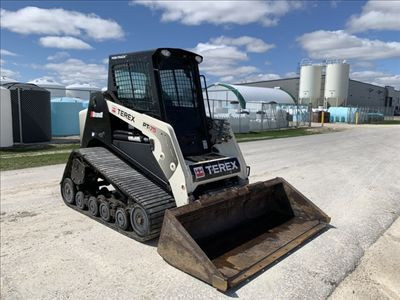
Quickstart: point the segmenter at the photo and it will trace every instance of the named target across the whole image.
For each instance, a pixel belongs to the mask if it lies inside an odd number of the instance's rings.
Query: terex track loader
[[[61,183],[62,196],[68,206],[138,241],[145,241],[159,236],[158,253],[170,264],[224,291],[272,263],[326,227],[331,219],[281,177],[248,185],[249,170],[228,123],[222,120],[214,120],[206,115],[207,99],[203,100],[201,80],[198,69],[203,57],[193,53],[178,49],[158,49],[153,51],[113,55],[109,59],[108,91],[92,94],[87,112],[83,116],[82,148],[71,153]]]

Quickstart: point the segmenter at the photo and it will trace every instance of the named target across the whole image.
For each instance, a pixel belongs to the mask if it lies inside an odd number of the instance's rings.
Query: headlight
[[[195,59],[199,64],[203,61],[203,58],[200,56],[196,56]]]
[[[164,50],[161,50],[161,54],[166,57],[168,57],[172,54],[171,53],[169,50],[165,49],[162,49]]]

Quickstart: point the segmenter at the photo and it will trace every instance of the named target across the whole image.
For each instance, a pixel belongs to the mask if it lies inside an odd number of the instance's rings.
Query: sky
[[[207,78],[208,83],[218,82],[239,83],[297,76],[300,62],[322,63],[334,59],[346,60],[351,66],[350,78],[379,85],[391,85],[400,90],[400,1],[182,1],[7,1],[1,0],[1,75],[23,82],[44,77],[66,85],[87,83],[100,87],[106,86],[109,55],[164,47],[181,48],[196,52],[205,58],[199,69]]]

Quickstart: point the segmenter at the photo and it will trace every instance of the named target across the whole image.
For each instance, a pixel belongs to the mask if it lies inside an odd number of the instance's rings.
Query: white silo
[[[350,65],[344,62],[338,63],[328,63],[326,67],[325,87],[324,94],[325,104],[329,104],[331,106],[343,106],[347,104],[348,91],[349,83],[349,73]]]
[[[320,104],[321,94],[321,88],[322,66],[320,65],[302,65],[301,68],[300,73],[299,96],[299,100],[300,104],[307,104],[311,103],[312,107],[316,107]]]
[[[38,78],[30,81],[27,83],[31,83],[43,88],[44,88],[50,92],[50,97],[52,98],[65,97],[66,95],[65,86],[57,82],[50,78],[44,77],[40,78]]]
[[[72,84],[67,86],[66,88],[67,88],[66,94],[68,97],[75,98],[79,98],[83,100],[89,100],[91,91],[92,92],[99,91],[101,91],[101,89],[93,85],[85,83],[83,84],[75,83],[77,84]]]

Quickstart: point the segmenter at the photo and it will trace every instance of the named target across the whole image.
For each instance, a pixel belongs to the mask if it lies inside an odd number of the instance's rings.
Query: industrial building
[[[300,77],[295,77],[282,79],[245,83],[239,84],[245,86],[275,88],[279,88],[291,95],[300,104],[305,104],[312,103],[312,107],[325,106],[323,107],[338,106],[375,107],[387,107],[392,108],[396,111],[400,112],[400,91],[390,86],[383,87],[355,80],[349,78],[349,64],[341,62],[333,62],[325,65],[321,64],[312,64],[302,65],[300,69]]]
[[[216,83],[209,86],[203,93],[204,99],[210,99],[205,104],[208,112],[208,104],[212,117],[219,119],[226,119],[230,124],[234,133],[245,133],[251,131],[255,132],[270,129],[286,128],[293,126],[299,126],[306,122],[309,116],[308,107],[304,105],[300,106],[296,105],[295,100],[290,94],[279,88],[265,88],[249,86],[228,84],[226,83]]]

